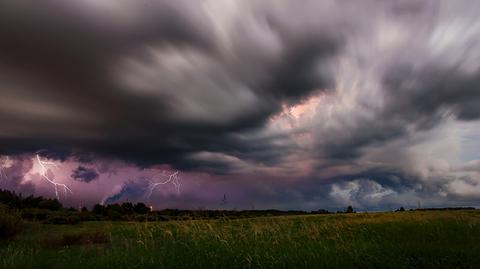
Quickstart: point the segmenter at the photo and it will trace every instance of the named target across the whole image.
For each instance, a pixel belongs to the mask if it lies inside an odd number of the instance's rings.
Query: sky
[[[438,1],[230,0],[101,0],[64,1],[60,0],[1,0],[0,10],[0,187],[21,193],[57,198],[66,205],[75,206],[129,201],[147,203],[155,208],[214,209],[340,209],[350,205],[359,210],[391,210],[400,207],[480,206],[480,1]]]

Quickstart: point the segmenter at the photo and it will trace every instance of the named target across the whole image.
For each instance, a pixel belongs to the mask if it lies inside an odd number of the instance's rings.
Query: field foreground
[[[28,222],[23,232],[10,242],[0,242],[0,268],[170,268],[480,268],[480,210],[467,211],[440,211],[319,215],[309,216],[270,217],[232,220],[227,219],[157,222],[87,222],[77,225],[50,225]]]

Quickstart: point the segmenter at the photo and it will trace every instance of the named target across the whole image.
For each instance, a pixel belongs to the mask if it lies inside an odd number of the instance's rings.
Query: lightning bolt
[[[7,175],[5,171],[5,168],[8,168],[9,158],[9,156],[2,156],[0,160],[0,178],[4,178],[7,179]]]
[[[147,196],[149,199],[152,194],[154,189],[158,186],[167,184],[171,182],[174,186],[178,193],[180,193],[180,189],[181,185],[178,177],[179,171],[175,171],[175,172],[167,176],[165,173],[165,171],[164,170],[160,176],[164,178],[165,178],[165,180],[160,182],[153,182],[149,181],[150,183],[148,187],[148,194]]]
[[[49,169],[58,167],[58,164],[51,162],[43,161],[37,153],[36,158],[41,168],[41,173],[40,171],[41,176],[51,184],[54,186],[55,192],[55,193],[57,200],[60,200],[58,189],[60,186],[64,191],[66,195],[68,191],[73,195],[73,193],[70,188],[66,185],[61,183],[58,183],[48,177],[47,173]]]

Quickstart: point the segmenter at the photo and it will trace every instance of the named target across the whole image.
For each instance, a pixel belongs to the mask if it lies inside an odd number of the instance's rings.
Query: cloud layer
[[[53,0],[37,5],[24,1],[5,0],[0,5],[0,154],[12,156],[14,164],[4,165],[6,172],[23,174],[7,184],[10,189],[25,186],[40,192],[38,172],[28,156],[37,153],[63,164],[55,177],[75,185],[80,190],[76,200],[100,201],[108,197],[144,197],[141,190],[153,175],[163,169],[183,171],[187,183],[201,181],[210,190],[186,189],[182,196],[160,192],[152,201],[173,206],[217,205],[217,198],[231,192],[239,207],[262,206],[314,208],[320,206],[333,208],[352,204],[361,208],[383,208],[400,205],[476,205],[480,196],[479,160],[480,108],[480,21],[477,16],[478,4],[466,1],[368,1],[360,3],[346,3],[335,1],[203,1],[96,1],[84,0],[73,3]],[[96,188],[100,191],[87,199],[88,188]]]

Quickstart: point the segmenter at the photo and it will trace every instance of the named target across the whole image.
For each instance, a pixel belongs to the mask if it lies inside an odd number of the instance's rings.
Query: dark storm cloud
[[[227,152],[262,159],[269,156],[255,155],[257,151],[267,152],[271,144],[238,139],[236,135],[261,127],[270,116],[280,111],[283,103],[293,104],[310,96],[313,92],[325,89],[334,85],[327,63],[341,45],[339,37],[332,32],[320,30],[313,34],[307,29],[297,29],[269,8],[255,5],[245,9],[250,21],[238,18],[233,29],[239,32],[231,36],[231,52],[213,33],[217,17],[209,17],[200,4],[180,1],[108,1],[104,3],[49,1],[39,4],[9,0],[0,2],[0,95],[0,120],[3,124],[0,143],[3,151],[10,154],[47,149],[51,152],[59,152],[61,159],[70,154],[84,156],[92,153],[125,159],[147,164],[164,162],[182,166],[185,155],[204,150]],[[136,75],[143,85],[132,85],[123,81],[128,74]],[[279,51],[266,57],[269,43],[276,43]],[[187,61],[191,65],[176,67],[169,57]],[[145,66],[153,76],[163,77],[162,81],[153,80],[138,66]],[[258,27],[261,35],[256,37],[251,27]],[[271,35],[265,42],[262,35]],[[183,167],[192,166],[186,162]],[[156,61],[155,55],[162,57]]]
[[[365,29],[359,24],[357,31],[365,35],[351,39],[360,43],[368,49],[361,51],[355,46],[351,54],[358,59],[351,62],[359,76],[369,75],[368,80],[380,83],[375,86],[364,87],[359,83],[353,94],[358,94],[357,107],[352,113],[334,118],[338,123],[338,128],[322,129],[316,130],[318,155],[330,160],[319,165],[323,168],[333,164],[353,162],[364,155],[367,150],[373,148],[380,148],[393,141],[413,137],[419,133],[434,129],[452,118],[461,121],[472,121],[480,119],[480,110],[478,104],[480,100],[480,69],[475,60],[480,50],[480,44],[476,35],[478,28],[477,17],[472,10],[477,4],[468,5],[461,1],[451,5],[446,2],[434,2],[430,1],[418,2],[412,1],[398,2],[388,2],[372,14],[387,16],[385,20],[372,21],[381,25],[396,25],[383,34],[382,26],[377,30],[372,30],[370,26]],[[379,45],[371,40],[377,38],[391,38],[402,39],[389,48],[385,49],[382,54],[377,52]],[[370,74],[363,71],[370,68]],[[393,156],[400,152],[391,152]]]
[[[365,147],[370,146],[375,147],[417,132],[433,129],[452,116],[460,120],[467,121],[478,120],[480,115],[480,73],[476,72],[470,74],[466,74],[458,70],[433,66],[428,66],[416,71],[412,66],[396,66],[386,72],[382,80],[385,97],[384,105],[373,118],[358,118],[353,126],[349,127],[351,131],[349,136],[339,136],[322,147],[332,159],[351,160],[359,157]]]
[[[207,172],[210,189],[200,191],[194,188],[174,197],[159,191],[159,203],[167,202],[216,205],[228,189],[230,200],[248,208],[248,201],[265,206],[314,208],[320,205],[347,205],[354,202],[357,207],[374,208],[382,201],[389,205],[415,204],[418,199],[440,205],[443,198],[455,204],[478,195],[478,142],[465,145],[462,136],[465,126],[472,129],[468,135],[476,141],[480,114],[480,84],[478,3],[458,1],[364,1],[360,3],[325,0],[279,1],[167,1],[141,0],[69,1],[51,0],[41,2],[4,0],[0,4],[0,154],[15,157],[27,152],[62,161],[69,165],[68,169],[54,171],[60,180],[71,177],[90,184],[72,182],[72,187],[96,189],[96,195],[112,202],[128,198],[143,200],[148,183],[142,177],[143,168],[177,169],[188,172]],[[25,159],[26,167],[15,166],[18,176],[8,186],[19,189],[27,181],[18,174],[31,168],[29,180],[35,181],[35,165]],[[237,189],[243,193],[234,196]]]
[[[390,106],[386,109],[387,118],[391,115],[397,115],[401,114],[404,118],[417,121],[427,128],[435,124],[435,122],[431,123],[443,113],[451,114],[462,120],[474,120],[480,118],[480,108],[478,105],[480,101],[480,73],[477,71],[470,74],[466,74],[458,70],[438,68],[434,66],[430,67],[426,67],[422,70],[416,70],[411,66],[406,67],[397,67],[387,73],[387,75],[384,79],[384,84],[389,94],[389,102]]]
[[[71,178],[72,178],[77,181],[88,183],[97,179],[98,179],[99,175],[97,171],[95,169],[91,168],[87,168],[83,166],[79,166],[74,170],[72,171]]]

